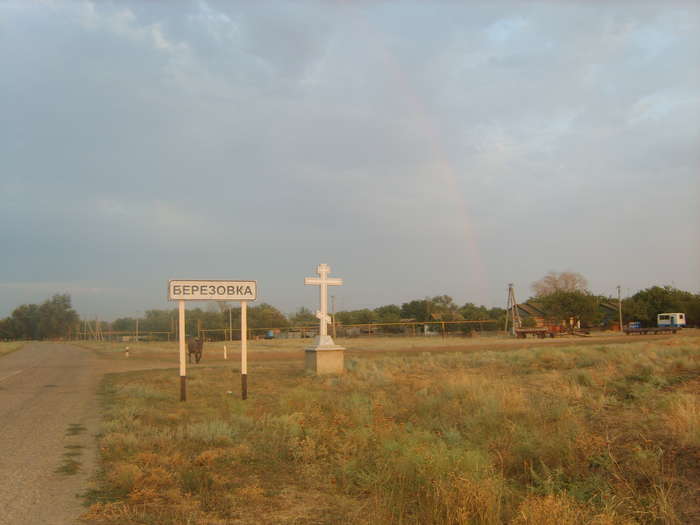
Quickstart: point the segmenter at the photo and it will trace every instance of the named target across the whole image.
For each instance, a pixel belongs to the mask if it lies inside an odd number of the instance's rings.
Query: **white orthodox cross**
[[[316,316],[320,321],[320,336],[327,336],[327,325],[331,322],[331,318],[328,316],[327,305],[327,286],[338,286],[343,284],[343,280],[339,278],[329,278],[328,275],[330,272],[330,267],[325,264],[320,264],[317,268],[317,272],[320,278],[312,277],[305,278],[304,283],[306,285],[319,285],[320,289],[320,311],[316,311]]]

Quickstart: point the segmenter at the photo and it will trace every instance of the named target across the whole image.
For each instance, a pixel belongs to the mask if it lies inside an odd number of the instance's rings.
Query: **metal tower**
[[[507,333],[510,325],[510,331],[511,335],[515,335],[515,328],[522,328],[522,322],[519,314],[518,307],[514,292],[514,287],[513,283],[509,283],[505,325],[504,329]]]

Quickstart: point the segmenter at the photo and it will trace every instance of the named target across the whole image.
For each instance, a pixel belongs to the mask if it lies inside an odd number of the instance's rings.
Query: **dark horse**
[[[202,357],[203,345],[203,339],[197,338],[188,338],[187,343],[189,363],[192,363],[192,359],[193,353],[197,364],[199,363]]]

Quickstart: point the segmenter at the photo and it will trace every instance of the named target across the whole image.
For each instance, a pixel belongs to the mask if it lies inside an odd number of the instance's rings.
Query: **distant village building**
[[[522,320],[531,319],[534,323],[534,327],[541,328],[548,326],[551,323],[547,323],[545,312],[542,309],[537,303],[531,302],[521,303],[517,305],[518,312]]]
[[[539,328],[556,326],[555,322],[547,318],[542,306],[535,301],[518,304],[518,311],[522,320],[530,319],[535,324],[533,326]],[[598,304],[599,320],[595,326],[609,329],[618,329],[618,308],[617,304],[606,302],[601,302]],[[561,326],[568,328],[573,322],[573,318],[567,323],[562,321]],[[573,328],[579,329],[582,328],[579,320]]]

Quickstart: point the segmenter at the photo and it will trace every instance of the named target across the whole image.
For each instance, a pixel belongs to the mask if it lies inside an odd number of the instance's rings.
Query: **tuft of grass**
[[[697,395],[683,392],[675,395],[669,395],[665,405],[664,420],[671,434],[683,446],[700,447],[700,401]]]
[[[67,475],[72,475],[76,474],[79,470],[81,463],[76,460],[72,457],[64,457],[61,464],[54,472],[58,474]]]
[[[73,436],[78,435],[86,431],[86,429],[82,424],[70,423],[65,433],[66,436]]]
[[[185,433],[188,438],[195,441],[210,445],[221,444],[231,444],[233,439],[237,432],[237,428],[226,421],[220,420],[209,420],[191,424],[185,429]]]
[[[78,473],[81,463],[76,458],[81,457],[83,446],[78,444],[69,444],[64,447],[67,451],[62,454],[62,460],[60,466],[53,472],[65,475],[72,475]]]

